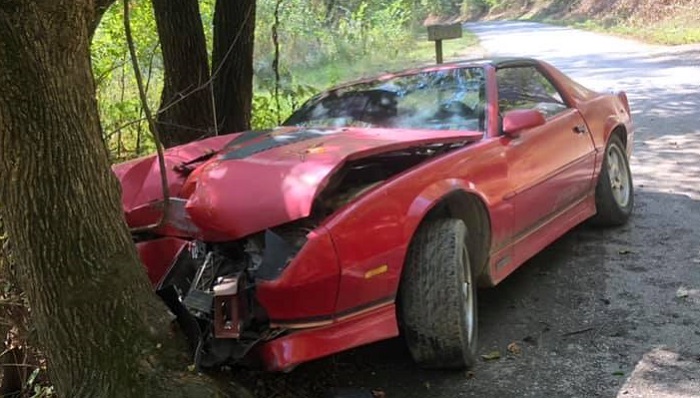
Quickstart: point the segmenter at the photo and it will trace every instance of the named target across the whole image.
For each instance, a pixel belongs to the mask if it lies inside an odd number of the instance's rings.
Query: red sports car
[[[475,362],[477,335],[476,288],[496,285],[527,260],[570,229],[588,219],[603,225],[625,224],[633,209],[633,187],[628,160],[632,150],[633,130],[626,93],[601,94],[578,84],[547,63],[531,59],[512,58],[457,62],[394,73],[333,88],[310,99],[279,128],[217,136],[165,151],[170,197],[164,200],[158,161],[153,155],[113,167],[123,187],[123,209],[151,281],[187,333],[196,361],[201,367],[235,363],[256,364],[270,370],[287,371],[300,363],[402,334],[416,362],[428,367],[451,368],[468,367]]]

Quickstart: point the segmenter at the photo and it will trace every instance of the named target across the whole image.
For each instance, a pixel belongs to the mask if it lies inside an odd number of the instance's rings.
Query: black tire
[[[455,219],[437,219],[428,222],[421,227],[411,243],[402,275],[399,296],[399,314],[403,334],[413,359],[420,365],[428,368],[461,369],[473,366],[476,359],[477,333],[477,311],[475,277],[470,264],[466,242],[467,230],[463,221]]]
[[[628,159],[622,142],[618,136],[612,135],[606,147],[602,167],[596,187],[595,200],[597,213],[591,220],[592,224],[599,226],[620,226],[627,222],[632,212],[634,205],[634,188]],[[611,161],[617,160],[617,170],[611,178]],[[619,184],[626,185],[626,188],[618,188]],[[626,193],[622,193],[626,189]]]

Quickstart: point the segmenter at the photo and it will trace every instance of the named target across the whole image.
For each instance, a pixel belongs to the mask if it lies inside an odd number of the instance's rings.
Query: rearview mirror
[[[524,110],[514,110],[506,112],[503,119],[503,132],[508,136],[513,138],[518,137],[521,131],[531,128],[543,125],[546,123],[545,117],[543,115],[540,111],[532,109],[528,109]]]

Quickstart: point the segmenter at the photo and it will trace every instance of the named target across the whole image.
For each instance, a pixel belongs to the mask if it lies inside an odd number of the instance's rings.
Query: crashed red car
[[[153,155],[113,167],[123,187],[123,210],[151,282],[188,334],[198,365],[255,364],[269,370],[288,370],[301,363],[402,334],[415,360],[426,367],[464,367],[473,364],[476,354],[477,328],[476,288],[496,285],[535,254],[573,227],[589,219],[603,225],[623,225],[633,208],[633,188],[628,159],[632,151],[633,131],[626,93],[596,93],[576,83],[547,63],[530,59],[491,59],[439,65],[382,76],[330,89],[309,100],[279,128],[217,136],[165,151],[170,199],[165,219],[158,161]]]

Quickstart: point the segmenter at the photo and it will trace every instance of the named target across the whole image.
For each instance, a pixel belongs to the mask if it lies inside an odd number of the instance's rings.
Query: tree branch
[[[163,196],[163,210],[160,220],[155,224],[143,227],[137,229],[137,231],[144,231],[160,228],[166,220],[170,209],[169,197],[170,197],[165,164],[163,147],[161,141],[157,126],[148,104],[146,92],[143,81],[134,44],[131,28],[129,12],[129,0],[123,0],[124,8],[124,20],[125,34],[137,83],[139,94],[143,109],[155,142],[160,172]]]

